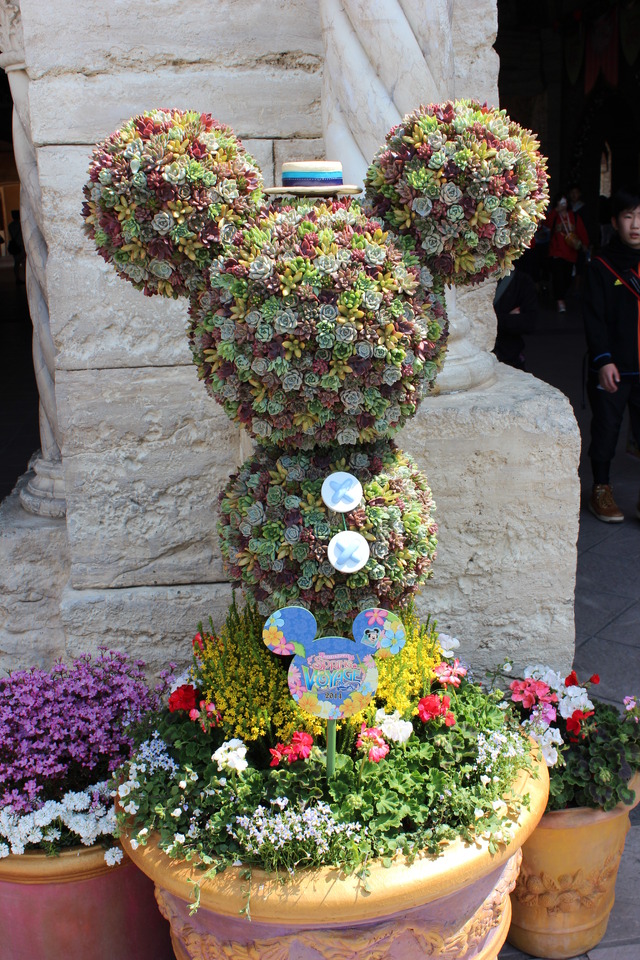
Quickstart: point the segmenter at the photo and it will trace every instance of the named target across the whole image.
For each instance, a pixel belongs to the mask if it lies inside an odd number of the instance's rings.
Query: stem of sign
[[[327,720],[327,778],[329,779],[333,778],[335,770],[336,742],[336,720]]]

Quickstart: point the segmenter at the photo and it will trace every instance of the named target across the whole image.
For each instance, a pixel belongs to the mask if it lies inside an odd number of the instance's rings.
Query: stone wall
[[[216,497],[234,465],[247,456],[247,445],[198,382],[185,339],[186,302],[143,298],[96,256],[81,229],[80,207],[90,148],[132,115],[154,107],[199,108],[230,124],[260,163],[268,186],[278,179],[282,160],[323,156],[323,62],[323,28],[316,1],[292,0],[270,5],[253,0],[156,0],[99,2],[95,0],[0,0],[1,61],[22,91],[41,191],[40,226],[47,250],[44,284],[48,304],[67,522],[20,518],[16,494],[2,507],[0,561],[7,572],[7,599],[0,608],[0,667],[47,661],[104,644],[131,648],[157,668],[169,657],[186,658],[189,649],[181,643],[210,612],[219,621],[230,596],[216,543]],[[577,431],[564,398],[526,375],[497,369],[489,350],[494,336],[492,286],[459,295],[450,357],[440,386],[444,390],[470,390],[431,398],[401,442],[427,468],[439,507],[441,545],[434,583],[420,603],[465,641],[465,654],[491,647],[485,658],[492,663],[533,631],[558,666],[571,660],[573,649],[572,599],[577,527]],[[422,53],[441,94],[497,99],[496,12],[494,0],[434,2],[428,12],[446,40],[447,68],[440,66],[442,48],[422,24]],[[374,2],[323,0],[323,17],[347,10],[359,50],[377,17],[408,31],[418,0]],[[334,91],[347,83],[349,61],[332,51],[327,76]],[[389,88],[398,87],[391,72],[402,73],[402,49],[388,57],[381,32]],[[46,583],[32,627],[27,614],[34,581]],[[374,128],[366,136],[378,144],[387,130]],[[543,478],[553,476],[553,510]],[[412,97],[409,76],[403,79],[405,96]],[[386,104],[398,111],[392,88]]]

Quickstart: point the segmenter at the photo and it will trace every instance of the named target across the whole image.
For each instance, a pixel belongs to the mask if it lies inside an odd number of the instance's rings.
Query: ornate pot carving
[[[126,856],[118,866],[108,867],[104,860],[104,850],[100,847],[71,848],[55,858],[34,851],[0,860],[0,939],[2,956],[8,960],[31,958],[41,960],[109,960],[171,960],[173,955],[167,925],[158,914],[153,898],[153,886]]]
[[[202,872],[188,862],[169,859],[153,841],[132,851],[126,837],[122,842],[134,861],[156,883],[156,896],[162,912],[171,924],[173,945],[178,960],[343,960],[422,960],[426,957],[463,960],[495,960],[506,936],[510,918],[509,891],[513,888],[520,862],[520,847],[533,830],[546,805],[549,779],[544,764],[539,766],[539,778],[522,777],[517,792],[531,795],[530,810],[524,810],[515,828],[513,842],[492,856],[485,843],[468,845],[456,840],[438,858],[422,857],[409,866],[401,862],[385,869],[378,861],[371,865],[366,886],[355,877],[345,877],[333,868],[303,871],[284,883],[259,870],[252,870],[250,882],[241,868],[230,868],[202,884],[199,910],[191,916],[188,910],[193,899],[193,881],[202,878]],[[238,915],[249,904],[251,923]]]
[[[604,935],[614,900],[615,881],[629,826],[629,812],[633,807],[620,804],[608,812],[584,807],[551,812],[544,815],[535,831],[523,846],[523,860],[520,875],[511,897],[513,914],[508,939],[511,944],[532,955],[550,960],[562,960],[585,953],[599,943]],[[636,773],[629,786],[636,791],[636,804],[640,799],[640,774]]]

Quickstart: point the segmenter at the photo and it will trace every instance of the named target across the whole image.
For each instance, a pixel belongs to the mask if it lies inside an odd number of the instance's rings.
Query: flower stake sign
[[[335,770],[336,738],[335,720],[351,716],[363,710],[371,700],[377,688],[378,672],[373,658],[375,654],[389,656],[400,651],[404,645],[406,637],[403,625],[398,616],[386,610],[375,608],[361,612],[353,623],[354,642],[345,637],[325,637],[316,640],[317,624],[315,617],[303,607],[289,607],[274,612],[266,622],[263,634],[264,643],[275,653],[283,655],[294,654],[288,673],[288,682],[291,695],[301,709],[312,715],[327,720],[327,777],[333,777]]]

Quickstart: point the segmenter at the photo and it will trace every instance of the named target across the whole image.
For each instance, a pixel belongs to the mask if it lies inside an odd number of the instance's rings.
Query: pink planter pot
[[[173,960],[168,924],[161,916],[155,902],[152,882],[126,857],[120,865],[111,868],[104,863],[104,849],[79,847],[66,851],[58,857],[48,857],[37,852],[0,859],[0,954],[3,960]]]

